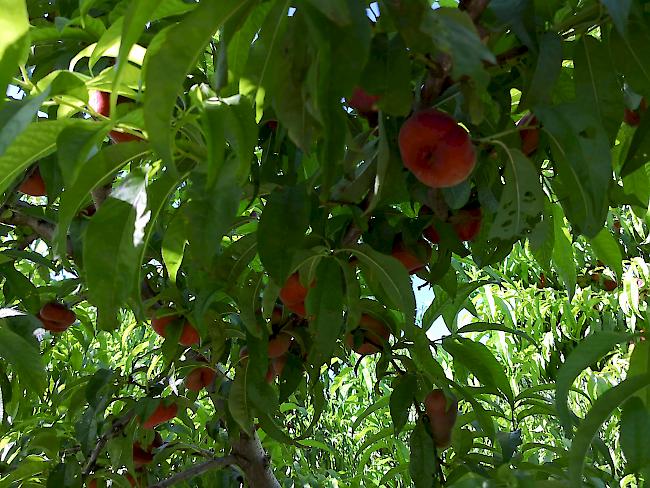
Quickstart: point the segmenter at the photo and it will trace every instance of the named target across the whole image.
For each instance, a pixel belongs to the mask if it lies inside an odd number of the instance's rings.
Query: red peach
[[[213,382],[216,376],[216,372],[212,368],[206,367],[197,367],[188,374],[185,379],[185,383],[188,390],[197,392],[206,387],[210,386]]]
[[[42,307],[36,317],[42,322],[44,328],[54,333],[59,333],[63,332],[76,321],[76,314],[64,305],[57,302],[49,302]]]
[[[291,335],[284,333],[280,333],[275,337],[269,340],[268,345],[268,356],[271,360],[279,357],[285,354],[288,350],[291,344],[293,338]]]
[[[47,195],[46,188],[44,181],[40,173],[40,169],[36,168],[21,184],[18,188],[19,191],[27,195],[38,197]]]
[[[459,125],[453,117],[435,109],[427,109],[415,113],[405,121],[400,130],[398,140],[400,151],[404,166],[410,170],[422,183],[433,188],[442,188],[454,186],[466,180],[474,168],[476,161],[476,154],[468,133],[464,128]]]
[[[407,248],[402,240],[398,238],[395,243],[392,250],[392,256],[401,262],[410,274],[414,274],[425,267],[431,256],[431,248],[424,240],[420,240],[416,243],[418,254]],[[426,257],[426,261],[422,260]]]
[[[482,212],[480,207],[476,208],[462,209],[450,218],[450,220],[457,235],[461,241],[473,241],[479,233],[482,219]]]
[[[457,418],[458,410],[458,401],[453,397],[448,403],[447,398],[442,390],[437,389],[430,392],[425,399],[425,409],[430,423],[431,429],[435,443],[437,448],[444,448],[449,446],[451,439],[451,433]]]
[[[642,98],[639,106],[636,110],[631,110],[627,108],[624,109],[624,120],[627,125],[634,127],[638,126],[640,124],[641,116],[647,109],[647,103],[645,99],[646,98]]]
[[[345,343],[349,348],[362,355],[370,355],[381,351],[391,336],[390,329],[382,322],[367,314],[362,314],[357,329],[360,329],[363,334],[363,342],[359,345],[355,347],[355,331],[348,333],[345,338]]]
[[[161,401],[156,408],[152,414],[142,424],[144,428],[148,428],[152,429],[156,426],[169,420],[177,416],[178,408],[177,404],[173,403],[166,405]]]
[[[380,98],[379,96],[369,94],[360,87],[356,87],[351,97],[348,101],[348,105],[360,114],[364,116],[378,110],[376,104]]]
[[[279,295],[286,308],[302,317],[306,316],[305,301],[309,290],[301,284],[298,271],[289,276],[286,282],[280,291]],[[313,281],[310,287],[314,286]]]
[[[185,346],[191,346],[200,343],[200,336],[197,330],[187,321],[185,321],[179,339],[179,343]],[[161,317],[152,319],[152,327],[156,333],[165,338],[167,334],[167,326],[174,321],[179,320],[181,316],[175,315]]]
[[[269,364],[265,378],[268,383],[273,382],[275,378],[279,377],[282,373],[286,364],[288,358],[286,354],[285,354],[269,361]]]
[[[89,106],[97,113],[106,117],[109,117],[110,109],[110,92],[94,90],[89,93]],[[141,140],[141,137],[128,133],[116,131],[110,131],[109,136],[113,142],[118,143]],[[127,97],[119,95],[117,101],[118,105],[122,103],[129,103],[133,101]]]
[[[537,149],[539,145],[540,135],[540,130],[536,126],[531,128],[526,128],[519,131],[521,142],[522,152],[527,156],[532,155]],[[517,127],[521,127],[534,126],[538,125],[538,120],[533,113],[528,113],[517,122]]]

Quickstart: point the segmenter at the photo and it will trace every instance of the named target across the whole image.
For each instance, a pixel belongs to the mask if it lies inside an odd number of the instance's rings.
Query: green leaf
[[[549,273],[551,268],[551,262],[555,239],[554,232],[553,211],[552,206],[546,198],[544,202],[544,207],[541,220],[532,230],[529,237],[530,248],[533,255],[545,272]]]
[[[524,156],[519,150],[503,147],[507,162],[503,178],[505,182],[501,195],[498,210],[490,230],[489,238],[499,238],[505,240],[520,236],[524,230],[530,227],[529,223],[538,219],[543,209],[544,195],[537,170],[531,161]]]
[[[235,166],[227,166],[214,185],[206,188],[203,176],[193,173],[194,180],[189,192],[190,199],[183,209],[186,219],[187,226],[185,231],[188,238],[190,252],[195,258],[200,257],[199,272],[209,274],[215,256],[219,250],[221,241],[230,228],[238,212],[241,193],[241,186],[236,182]]]
[[[124,69],[128,63],[129,54],[133,45],[137,42],[152,14],[161,5],[161,0],[144,0],[136,2],[131,2],[124,16],[121,35],[119,41],[120,45],[115,67],[113,82],[113,88],[111,92],[111,107],[115,107],[121,82],[124,74]]]
[[[618,242],[612,235],[608,228],[603,228],[594,238],[589,241],[598,259],[614,270],[618,279],[621,280],[623,271],[622,256]]]
[[[572,486],[581,486],[585,458],[593,439],[602,425],[622,403],[641,389],[650,385],[650,376],[641,376],[629,377],[616,386],[608,390],[597,399],[580,425],[572,442],[568,457],[569,461],[568,468],[569,480]]]
[[[602,2],[606,7],[619,34],[624,37],[626,36],[627,32],[628,19],[632,5],[632,0],[602,0]]]
[[[619,72],[625,76],[625,81],[632,87],[634,91],[646,97],[650,97],[650,59],[645,54],[645,46],[650,45],[650,27],[646,18],[640,15],[632,15],[628,21],[627,32],[627,36],[622,36],[617,29],[612,32],[610,44],[613,59],[617,66]]]
[[[311,288],[307,297],[306,305],[308,316],[313,318],[310,322],[310,328],[313,339],[313,343],[308,360],[318,370],[332,355],[338,338],[343,330],[343,279],[340,268],[334,259],[322,259],[319,264],[316,272],[315,287]]]
[[[284,284],[292,269],[294,253],[300,248],[309,225],[310,207],[310,200],[304,186],[278,188],[271,193],[263,210],[257,233],[257,246],[261,261],[265,268],[277,283]]]
[[[80,120],[76,119],[74,124],[62,130],[57,139],[57,153],[58,164],[62,174],[65,187],[71,186],[78,176],[87,160],[96,154],[99,146],[105,137],[108,128],[105,124],[96,122],[91,120]]]
[[[220,25],[249,4],[251,0],[224,0],[217,2],[202,2],[180,22],[162,31],[152,40],[145,59],[145,84],[147,88],[144,98],[145,123],[152,146],[167,164],[172,164],[171,135],[171,123],[177,95],[181,89],[187,73],[194,67],[197,59]]]
[[[622,177],[627,177],[644,167],[650,160],[650,117],[646,116],[641,118],[640,124],[635,130],[629,145],[627,153],[620,172]],[[643,188],[647,190],[646,186],[642,185]]]
[[[2,16],[0,16],[0,86],[2,93],[6,93],[7,84],[8,84],[17,71],[19,64],[25,62],[28,54],[29,44],[29,28],[30,30],[29,17],[25,0],[0,0],[0,12],[2,12]]]
[[[486,83],[488,78],[482,62],[497,63],[493,53],[482,43],[475,26],[468,14],[455,8],[439,8],[434,11],[433,16],[424,17],[422,26],[423,31],[431,36],[437,49],[451,55],[453,61],[451,74],[455,80],[465,75],[471,77],[476,81]]]
[[[462,338],[448,337],[444,339],[442,344],[443,348],[453,356],[454,360],[462,364],[470,370],[482,384],[490,388],[495,392],[501,391],[511,404],[513,402],[514,396],[507,376],[503,367],[497,360],[489,349],[482,343]]]
[[[135,288],[140,266],[139,255],[139,248],[143,245],[144,229],[150,217],[146,211],[147,199],[144,177],[131,172],[129,177],[114,191],[89,222],[83,242],[83,255],[85,276],[88,287],[89,301],[98,308],[98,326],[104,330],[113,330],[119,325],[118,312]]]
[[[577,274],[572,244],[569,232],[564,223],[564,217],[562,209],[558,204],[552,205],[554,233],[554,241],[552,255],[553,262],[562,281],[567,291],[569,297],[573,297],[577,280]]]
[[[411,374],[407,374],[402,376],[398,376],[393,382],[392,386],[393,390],[390,397],[390,411],[396,437],[398,436],[408,420],[410,411],[414,401],[417,390],[417,376]]]
[[[403,39],[399,36],[390,36],[383,34],[373,36],[370,55],[361,77],[361,85],[367,93],[380,96],[378,104],[382,111],[392,115],[407,115],[410,110],[413,96],[411,88],[411,63]]]
[[[650,375],[650,341],[644,341],[635,342],[633,350],[630,356],[630,361],[627,372],[627,376]],[[647,388],[637,394],[645,403],[646,407],[650,407],[650,388]]]
[[[262,319],[259,313],[261,307],[260,300],[260,296],[263,285],[263,273],[258,273],[251,270],[239,284],[238,302],[241,319],[249,334],[256,338],[261,338],[264,329],[261,326]]]
[[[67,119],[61,119],[52,121],[33,122],[19,135],[0,158],[0,193],[5,192],[21,173],[34,162],[51,154],[56,150],[57,137],[62,130],[78,121]]]
[[[594,334],[586,338],[578,344],[561,367],[558,373],[556,381],[556,390],[555,401],[559,419],[569,433],[572,425],[569,409],[567,404],[568,398],[568,393],[574,381],[581,372],[614,348],[618,344],[628,341],[631,335],[617,332],[602,331]]]
[[[30,322],[36,320],[25,316],[15,316],[8,317],[2,313],[4,318],[0,318],[0,356],[8,362],[15,371],[21,383],[36,394],[40,395],[45,391],[46,383],[45,370],[38,346],[34,344],[32,332],[35,326]]]
[[[406,326],[413,326],[415,319],[415,299],[409,275],[405,267],[396,259],[391,256],[379,253],[366,244],[355,248],[345,249],[359,259],[364,275],[369,282],[378,284],[387,300],[398,310],[406,316]]]
[[[172,283],[176,283],[177,274],[183,260],[184,252],[187,242],[186,229],[188,225],[182,213],[177,213],[172,219],[167,228],[164,235],[161,250],[163,259],[169,278]]]
[[[576,86],[577,101],[582,110],[592,112],[597,120],[600,120],[608,135],[610,142],[614,142],[619,129],[623,114],[624,106],[623,94],[620,88],[619,76],[615,69],[610,53],[609,47],[592,36],[582,36],[577,43],[574,59],[574,75]]]
[[[553,152],[556,175],[552,180],[553,187],[568,219],[577,231],[588,237],[594,237],[602,228],[606,218],[608,205],[607,195],[612,173],[611,154],[607,136],[598,119],[588,111],[583,110],[581,105],[567,103],[553,108],[542,106],[535,108],[535,112],[542,122],[542,128],[549,136]]]
[[[492,0],[489,5],[489,9],[494,13],[498,20],[512,30],[521,41],[525,45],[533,52],[537,51],[534,16],[536,5],[526,0]]]
[[[66,235],[71,222],[79,209],[88,199],[90,192],[101,184],[109,182],[112,175],[130,161],[143,156],[150,152],[150,148],[148,144],[141,142],[128,142],[108,146],[104,148],[84,164],[74,183],[66,188],[63,193],[60,201],[57,226],[54,239],[55,250],[62,256],[66,251]]]
[[[647,442],[650,437],[650,413],[642,400],[637,396],[633,396],[623,403],[620,426],[620,441],[623,452],[627,461],[627,470],[637,472],[650,463],[650,449]]]
[[[8,100],[0,111],[0,157],[4,154],[7,149],[20,133],[27,128],[32,121],[44,100],[48,97],[48,91],[36,96],[32,96],[19,100]]]
[[[344,26],[350,24],[352,21],[350,9],[348,5],[349,4],[348,0],[331,0],[327,2],[323,2],[319,0],[307,0],[313,7],[317,9],[330,20],[339,26]]]
[[[227,140],[235,156],[232,158],[237,160],[236,182],[241,185],[247,180],[257,141],[257,131],[258,127],[255,121],[254,109],[247,98],[238,95],[231,97],[214,101],[208,100],[204,107],[205,134],[208,145],[207,179],[206,186],[211,187],[219,176],[224,162],[225,141]]]
[[[385,395],[375,401],[372,404],[365,408],[363,412],[358,415],[352,425],[351,430],[354,432],[365,419],[375,412],[389,406],[390,398],[388,395]]]
[[[413,483],[416,488],[431,488],[432,486],[437,463],[433,441],[431,437],[428,433],[424,421],[420,418],[411,434],[409,446],[410,450],[410,457],[409,470]]]
[[[466,325],[457,330],[456,333],[459,334],[475,332],[483,332],[492,330],[496,330],[505,332],[522,337],[538,348],[540,347],[538,342],[526,332],[508,327],[501,324],[482,322],[475,322]]]
[[[230,414],[244,432],[250,432],[251,428],[251,421],[249,409],[249,404],[246,383],[246,368],[238,368],[234,379],[230,385],[230,389],[228,395],[228,409]]]
[[[540,40],[540,47],[535,71],[528,87],[523,94],[520,108],[527,107],[533,107],[539,104],[547,103],[551,101],[554,89],[558,80],[562,66],[563,55],[562,48],[562,38],[555,32],[545,32]]]

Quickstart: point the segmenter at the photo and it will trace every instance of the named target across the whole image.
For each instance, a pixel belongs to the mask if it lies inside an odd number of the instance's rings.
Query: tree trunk
[[[255,432],[251,437],[244,433],[240,433],[240,439],[232,446],[232,455],[235,457],[237,465],[243,470],[248,484],[252,488],[280,488],[280,485],[271,469],[269,458],[263,448],[259,438]]]

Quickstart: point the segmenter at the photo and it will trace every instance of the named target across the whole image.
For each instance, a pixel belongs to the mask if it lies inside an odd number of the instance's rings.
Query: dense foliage
[[[1,420],[0,487],[164,486],[217,487],[335,486],[498,487],[644,486],[650,475],[650,348],[647,333],[649,167],[650,3],[645,0],[294,0],[0,0],[0,82],[8,94],[0,105],[0,407]]]

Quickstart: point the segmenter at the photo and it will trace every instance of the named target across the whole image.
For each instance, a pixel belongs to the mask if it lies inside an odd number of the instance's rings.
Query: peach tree
[[[650,473],[649,348],[646,340],[650,127],[646,100],[650,95],[650,8],[645,0],[295,0],[0,0],[0,82],[7,92],[0,107],[0,411],[2,426],[0,486],[35,487],[174,486],[452,486],[643,486]]]

